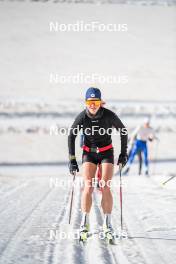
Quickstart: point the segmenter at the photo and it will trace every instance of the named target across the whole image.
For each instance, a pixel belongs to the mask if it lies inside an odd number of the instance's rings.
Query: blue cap
[[[90,87],[86,92],[85,98],[86,100],[90,99],[94,99],[95,98],[101,100],[101,92],[98,88]]]

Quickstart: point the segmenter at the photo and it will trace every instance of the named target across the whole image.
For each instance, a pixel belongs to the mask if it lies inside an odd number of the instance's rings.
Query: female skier
[[[111,221],[111,215],[113,203],[113,200],[110,187],[107,182],[112,179],[114,166],[114,153],[111,136],[114,127],[120,132],[121,142],[121,152],[119,156],[117,165],[125,166],[128,158],[127,153],[127,143],[128,137],[126,128],[116,114],[110,110],[103,107],[103,102],[101,98],[101,91],[97,88],[90,87],[86,92],[85,101],[86,108],[77,116],[71,128],[68,139],[69,159],[69,169],[71,174],[79,171],[78,165],[76,160],[75,151],[75,139],[80,129],[81,129],[84,137],[84,141],[82,159],[84,186],[81,203],[82,215],[82,219],[80,227],[80,240],[86,240],[89,229],[89,215],[91,208],[93,187],[91,184],[96,172],[98,164],[100,165],[101,173],[103,182],[104,182],[102,190],[102,198],[101,205],[103,210],[104,216],[103,230],[105,234],[113,232]]]

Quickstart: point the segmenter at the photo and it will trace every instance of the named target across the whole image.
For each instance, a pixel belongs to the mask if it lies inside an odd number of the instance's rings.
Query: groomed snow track
[[[81,189],[78,183],[75,187],[74,203],[71,226],[68,225],[68,218],[70,194],[70,189],[66,189],[50,186],[50,176],[37,176],[33,177],[13,176],[4,176],[0,175],[0,190],[1,196],[0,209],[1,213],[0,222],[0,263],[4,264],[41,263],[49,264],[64,263],[71,263],[80,264],[84,263],[121,264],[139,263],[142,264],[153,264],[157,263],[164,264],[174,264],[176,257],[176,223],[175,219],[176,211],[175,207],[176,195],[174,189],[170,189],[169,186],[163,188],[160,184],[160,176],[156,176],[148,178],[144,176],[135,176],[123,177],[123,198],[124,228],[128,235],[128,239],[124,238],[120,240],[117,239],[117,245],[107,245],[99,236],[96,231],[102,224],[102,212],[100,207],[101,195],[99,191],[95,190],[93,196],[93,205],[90,216],[91,230],[95,233],[88,241],[86,246],[81,246],[75,238],[78,230],[81,216],[80,209],[80,205]],[[118,233],[120,223],[119,200],[119,176],[113,178],[116,186],[113,187],[114,207],[112,220],[114,228]],[[59,174],[58,179],[67,179]]]

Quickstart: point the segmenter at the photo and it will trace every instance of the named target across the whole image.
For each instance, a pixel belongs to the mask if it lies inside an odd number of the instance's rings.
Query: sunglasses
[[[86,105],[90,107],[95,107],[96,105],[96,107],[100,106],[102,102],[100,101],[102,100],[86,100]]]

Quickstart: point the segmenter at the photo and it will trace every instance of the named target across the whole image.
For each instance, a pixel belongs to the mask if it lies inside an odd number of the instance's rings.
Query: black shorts
[[[82,163],[87,162],[91,162],[97,165],[97,164],[106,163],[110,163],[114,164],[114,151],[113,149],[109,149],[109,150],[103,152],[97,153],[93,152],[89,152],[83,151],[82,158]]]

